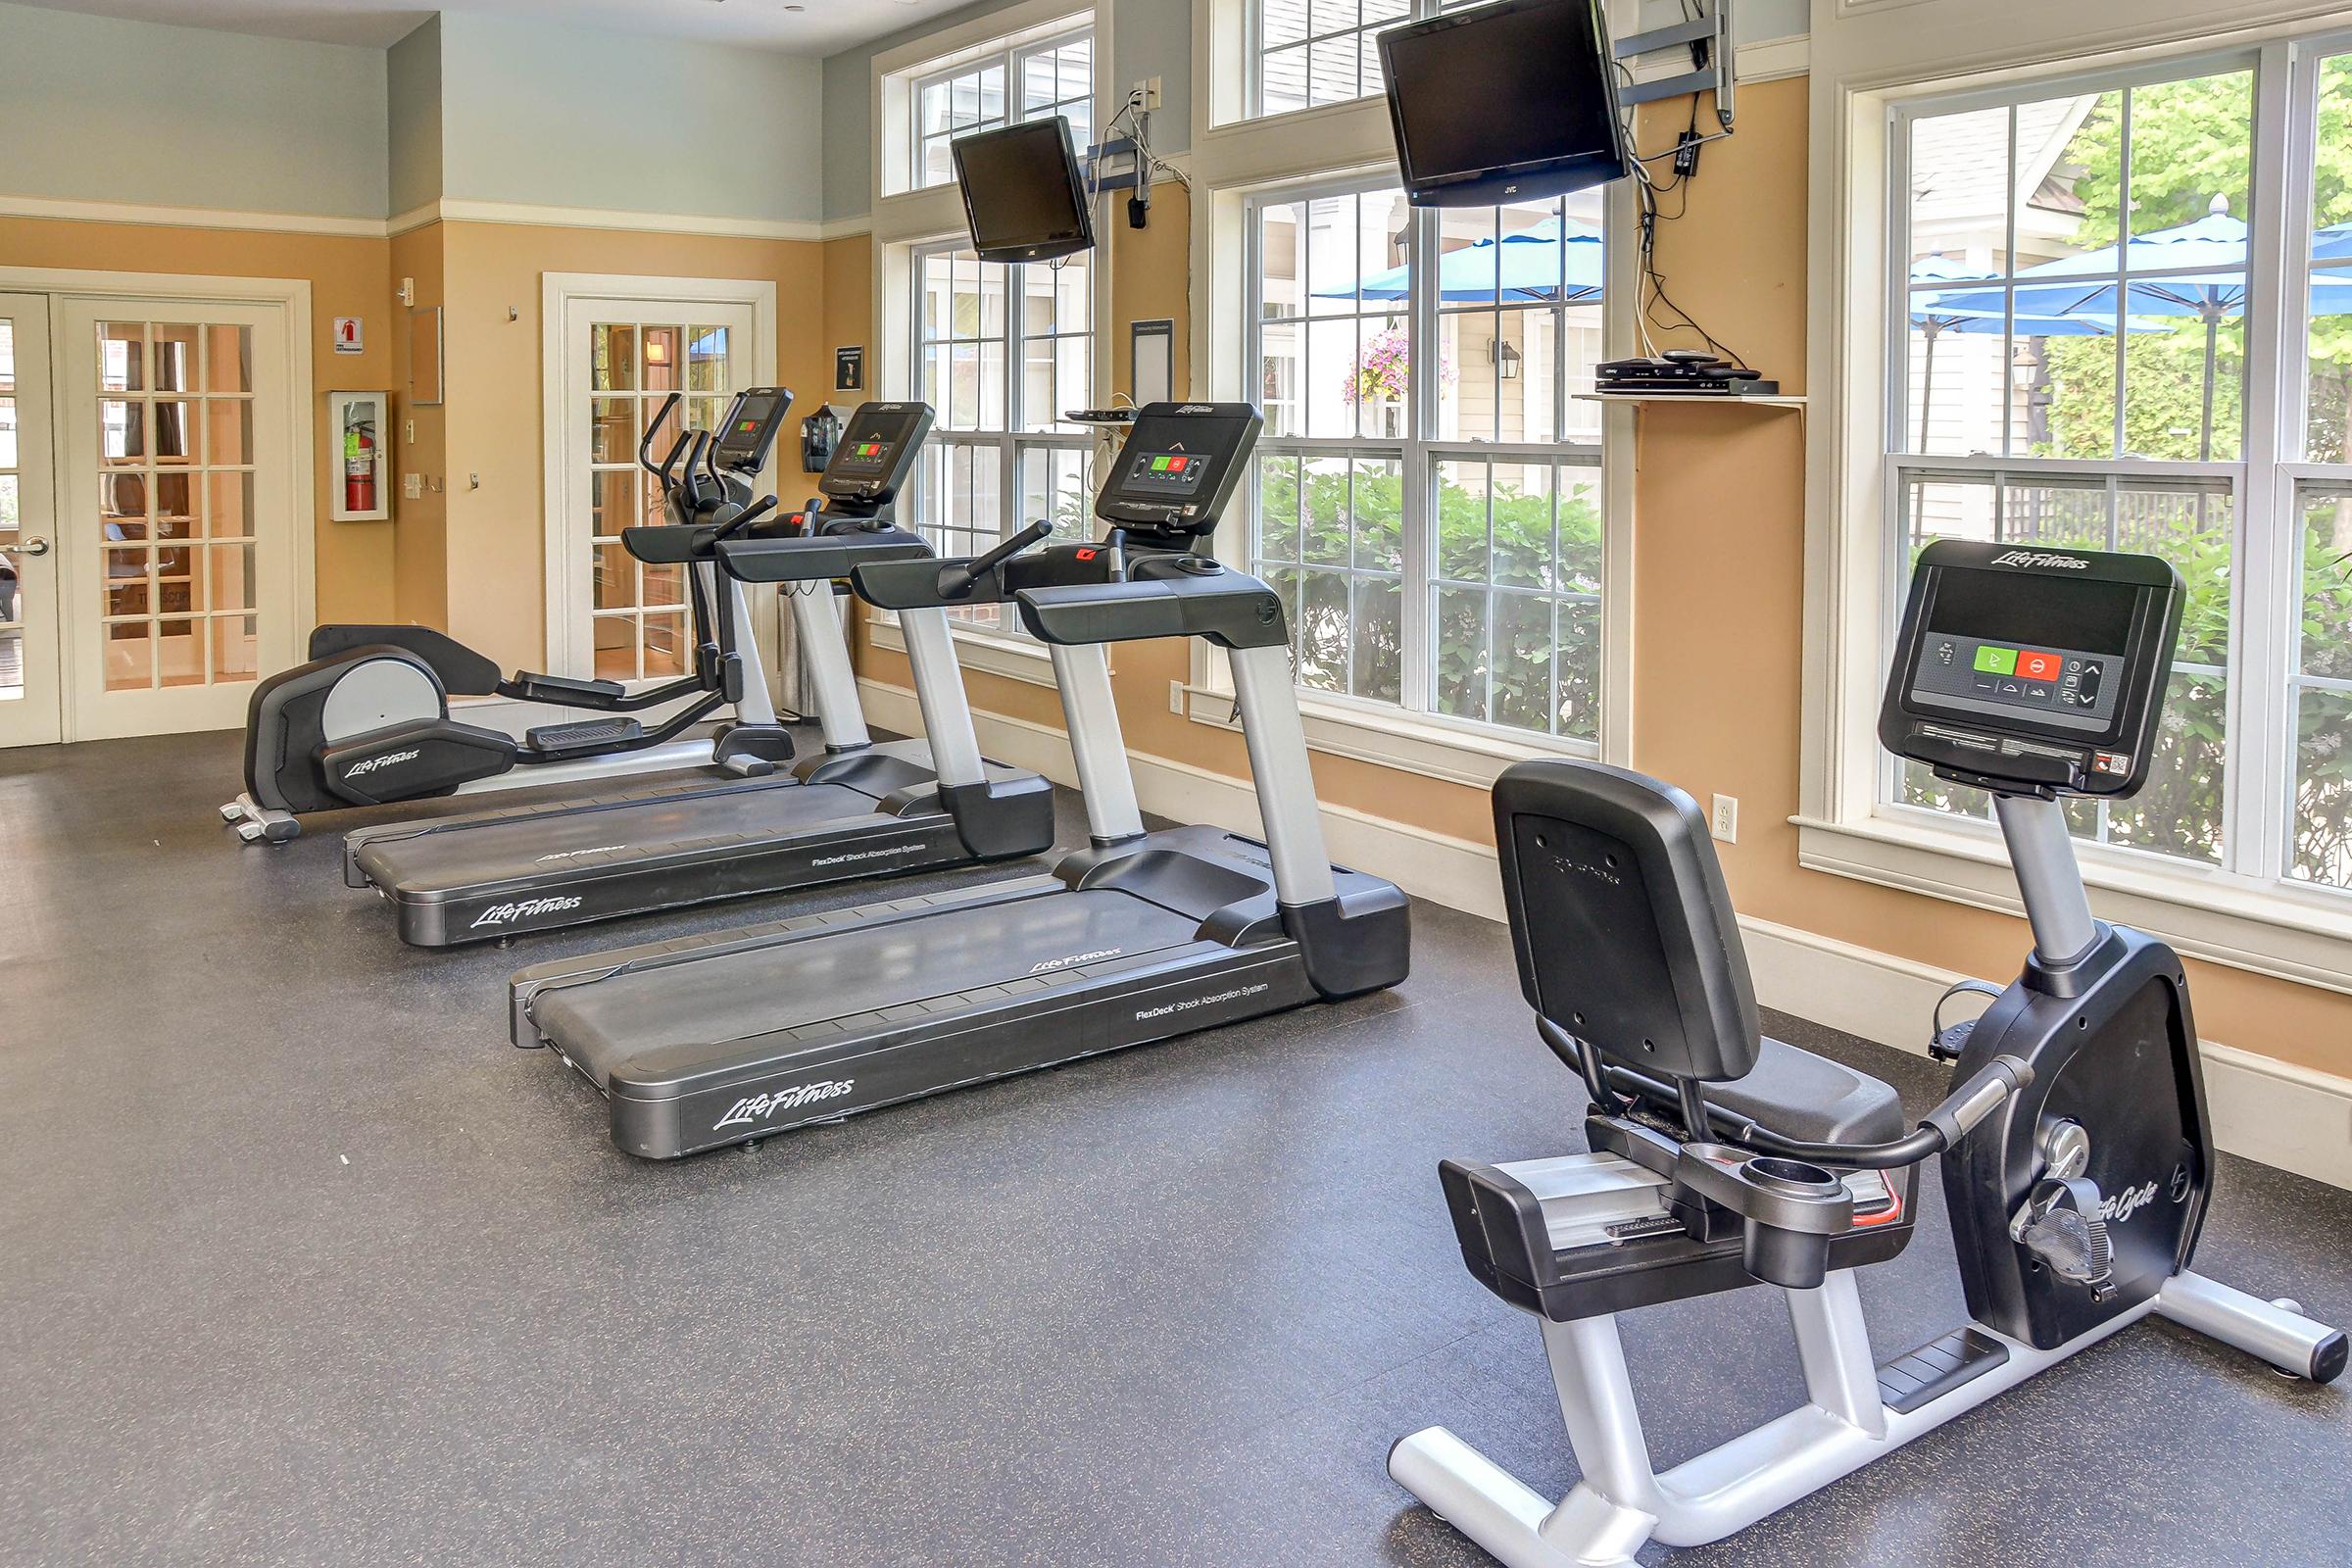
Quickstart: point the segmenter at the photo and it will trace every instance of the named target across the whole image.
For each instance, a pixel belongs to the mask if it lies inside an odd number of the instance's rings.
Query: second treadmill
[[[1297,702],[1283,601],[1263,582],[1196,552],[1242,479],[1260,420],[1250,405],[1156,405],[1143,410],[1095,505],[1111,529],[1101,543],[1063,544],[987,567],[992,589],[1010,595],[1028,630],[1050,647],[1093,842],[1042,874],[535,965],[513,979],[511,1027],[517,1046],[549,1046],[606,1096],[613,1143],[640,1157],[672,1157],[1021,1071],[1398,983],[1408,968],[1408,904],[1392,883],[1328,862]],[[1116,641],[1197,634],[1227,651],[1265,839],[1200,826],[1145,831],[1126,760],[1103,645]],[[859,594],[889,608],[934,603],[978,568],[922,563],[859,565]]]
[[[936,564],[923,538],[895,526],[895,502],[911,473],[933,416],[923,403],[866,403],[854,414],[818,485],[824,504],[798,533],[721,539],[715,549],[728,578],[783,584],[808,666],[826,750],[782,775],[679,786],[666,782],[589,798],[363,828],[346,836],[345,881],[377,890],[395,908],[400,937],[414,946],[440,948],[744,895],[777,892],[850,878],[1039,854],[1054,839],[1051,786],[1040,776],[981,758],[943,607],[909,609],[901,616],[928,739],[873,744],[863,723],[834,585],[860,564],[900,561]]]

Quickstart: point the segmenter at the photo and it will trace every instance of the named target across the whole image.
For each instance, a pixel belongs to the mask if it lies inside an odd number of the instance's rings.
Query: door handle
[[[49,540],[43,537],[36,536],[23,539],[20,546],[24,554],[30,557],[37,557],[47,555],[51,548]]]

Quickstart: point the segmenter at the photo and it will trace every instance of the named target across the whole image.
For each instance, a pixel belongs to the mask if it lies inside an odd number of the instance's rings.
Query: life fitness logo
[[[345,777],[347,781],[416,759],[420,754],[420,747],[372,757],[355,763],[346,770]]]
[[[2038,568],[2084,570],[2092,564],[2088,560],[2070,556],[2023,550],[2011,550],[1992,558],[1992,564]]]
[[[751,1125],[767,1122],[781,1112],[810,1103],[834,1100],[851,1094],[855,1088],[855,1078],[835,1081],[816,1081],[774,1093],[739,1099],[713,1126],[714,1131],[740,1125]]]

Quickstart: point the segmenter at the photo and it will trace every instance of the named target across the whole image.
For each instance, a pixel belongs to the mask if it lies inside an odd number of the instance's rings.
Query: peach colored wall
[[[538,665],[544,659],[546,498],[543,494],[543,273],[554,271],[772,280],[778,286],[779,379],[810,407],[830,384],[830,345],[822,342],[822,248],[815,243],[469,222],[441,223],[447,367],[447,630],[505,664]],[[788,500],[812,477],[797,472],[797,431],[787,431],[780,484]]]
[[[444,304],[443,225],[437,221],[393,237],[389,243],[389,280],[395,292],[393,337],[395,412],[405,430],[413,426],[414,440],[405,439],[399,449],[398,474],[416,474],[424,481],[421,496],[412,499],[395,490],[395,564],[398,619],[437,626],[445,625],[448,610],[448,571],[446,404],[419,407],[411,395],[411,340],[409,309],[398,304],[397,289],[402,278],[414,280],[416,307],[428,308]]]
[[[386,241],[376,238],[308,235],[0,218],[0,262],[22,267],[251,278],[300,278],[311,283],[317,607],[322,619],[390,619],[394,612],[394,528],[384,523],[329,522],[329,489],[336,479],[335,464],[326,448],[324,395],[329,391],[370,391],[394,386],[390,291],[385,272]],[[333,355],[330,322],[337,316],[358,316],[365,324],[366,353],[354,358]]]

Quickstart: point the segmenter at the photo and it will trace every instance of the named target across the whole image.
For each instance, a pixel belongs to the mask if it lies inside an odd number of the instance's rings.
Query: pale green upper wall
[[[444,12],[441,17],[442,196],[453,199],[755,220],[816,220],[821,211],[821,72],[819,62],[759,51],[590,31],[476,13]]]
[[[389,205],[394,215],[411,212],[441,197],[443,184],[443,125],[440,18],[429,18],[389,50],[387,58]]]
[[[386,60],[382,50],[273,39],[0,4],[0,193],[57,199],[357,218],[382,218],[387,212]]]

